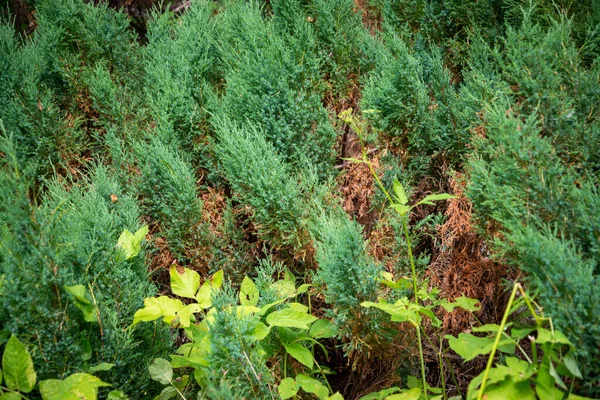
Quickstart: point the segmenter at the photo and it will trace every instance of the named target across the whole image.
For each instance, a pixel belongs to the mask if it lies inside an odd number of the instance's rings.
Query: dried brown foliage
[[[507,294],[501,280],[509,277],[511,272],[508,267],[491,259],[490,253],[483,240],[475,231],[472,219],[472,205],[464,193],[465,179],[458,172],[450,182],[453,194],[458,197],[447,201],[446,222],[437,230],[441,241],[440,249],[427,272],[432,286],[441,289],[441,295],[451,301],[460,296],[465,296],[479,300],[481,304],[481,310],[475,314],[482,323],[496,323],[500,321],[507,301]],[[442,310],[440,316],[443,322],[443,327],[446,332],[455,334],[469,329],[475,321],[472,314],[461,309],[455,309],[451,314]]]

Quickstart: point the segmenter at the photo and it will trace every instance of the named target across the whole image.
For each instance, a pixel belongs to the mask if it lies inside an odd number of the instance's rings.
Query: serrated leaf
[[[300,385],[302,389],[308,393],[315,394],[319,399],[323,399],[327,398],[329,394],[329,390],[319,381],[313,378],[311,378],[303,374],[296,375],[296,382]]]
[[[76,373],[63,380],[50,379],[40,382],[40,392],[44,400],[96,400],[98,392],[98,388],[103,387],[112,386],[104,382],[98,378],[92,375],[84,373]]]
[[[292,344],[282,343],[288,353],[295,359],[302,364],[312,369],[314,365],[314,359],[310,351],[305,347],[298,343],[290,343]]]
[[[404,188],[402,184],[396,179],[394,179],[393,186],[394,193],[396,194],[398,200],[400,205],[404,205],[404,206],[408,203],[408,199]]]
[[[439,193],[441,194],[432,194],[427,196],[417,203],[417,205],[425,204],[432,205],[433,205],[435,201],[439,201],[456,198],[456,196],[444,193]]]
[[[314,338],[322,339],[334,337],[338,331],[337,326],[330,321],[329,320],[319,319],[312,324],[309,331],[309,335]]]
[[[295,396],[299,390],[300,386],[293,378],[284,378],[280,383],[278,387],[278,392],[282,400],[284,400]]]
[[[99,364],[88,368],[88,372],[91,374],[102,371],[108,371],[113,368],[115,364],[103,362]]]
[[[152,379],[164,385],[168,385],[172,382],[173,378],[173,369],[169,361],[161,358],[154,358],[152,362],[148,368],[149,373]]]
[[[197,272],[183,267],[183,273],[175,266],[170,267],[170,279],[171,289],[174,294],[181,297],[190,298],[195,298],[196,293],[198,290],[200,282],[200,277]]]
[[[309,329],[310,324],[317,320],[317,318],[309,314],[290,308],[287,308],[282,310],[274,312],[268,315],[266,319],[267,323],[271,326],[286,327],[291,327],[303,329]]]
[[[245,305],[257,306],[259,299],[259,292],[256,287],[255,283],[248,277],[244,277],[244,278],[240,287],[240,291],[239,296],[240,300],[240,304]]]
[[[97,316],[96,311],[90,300],[87,297],[87,292],[86,288],[82,285],[75,285],[73,286],[64,286],[65,291],[69,294],[72,299],[75,306],[77,308],[83,313],[84,319],[87,322],[97,322]]]
[[[5,346],[4,353],[2,359],[2,365],[4,376],[5,385],[10,389],[29,394],[35,385],[36,379],[36,373],[34,369],[33,362],[29,353],[23,343],[18,340],[16,336],[12,335]]]

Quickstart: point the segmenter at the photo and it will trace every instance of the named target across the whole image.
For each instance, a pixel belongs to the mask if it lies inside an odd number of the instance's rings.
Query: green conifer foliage
[[[333,150],[336,134],[329,122],[328,114],[322,104],[319,77],[314,70],[315,55],[310,46],[312,34],[307,31],[302,32],[309,35],[304,52],[296,51],[280,36],[276,34],[272,21],[263,19],[261,11],[255,3],[237,3],[227,7],[219,17],[220,34],[222,39],[221,50],[223,61],[227,67],[225,94],[220,105],[222,112],[238,123],[248,123],[262,128],[266,136],[286,162],[301,168],[305,165],[305,160],[316,166],[320,176],[324,177],[331,173],[329,168],[333,161]]]
[[[48,184],[47,194],[39,205],[30,202],[32,183],[30,176],[31,170],[17,163],[12,143],[4,138],[2,150],[7,156],[1,171],[2,186],[0,212],[2,237],[0,273],[5,277],[0,293],[1,312],[0,322],[5,328],[32,344],[34,363],[41,378],[56,378],[104,362],[115,364],[114,368],[103,376],[124,390],[147,390],[149,383],[144,370],[153,356],[161,355],[168,347],[168,336],[164,330],[145,326],[132,332],[124,329],[129,325],[134,312],[143,304],[143,298],[156,292],[153,285],[148,282],[143,257],[125,260],[116,247],[117,239],[125,227],[134,231],[139,225],[139,212],[136,201],[124,193],[122,188],[113,181],[105,167],[96,167],[88,179],[67,190],[59,179]],[[65,286],[83,285],[87,298],[93,309],[91,323],[75,305],[76,301],[67,293]],[[116,202],[111,202],[111,195],[116,195]],[[135,373],[135,382],[129,377]]]

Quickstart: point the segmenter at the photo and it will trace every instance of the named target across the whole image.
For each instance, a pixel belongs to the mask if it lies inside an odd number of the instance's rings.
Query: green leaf
[[[489,400],[504,400],[508,399],[531,400],[535,400],[535,396],[530,386],[530,384],[528,380],[518,382],[514,382],[511,377],[495,385],[491,385],[485,388],[484,399]]]
[[[295,396],[299,390],[300,386],[293,378],[284,378],[280,383],[278,387],[278,392],[282,400],[284,400]]]
[[[522,339],[526,336],[532,332],[536,330],[536,328],[532,327],[528,327],[524,328],[512,328],[511,331],[510,335],[513,339],[518,340]]]
[[[426,204],[433,205],[435,201],[439,201],[456,198],[456,196],[444,193],[439,193],[441,194],[432,194],[427,196],[417,203],[417,205]]]
[[[53,379],[47,380],[40,382],[40,392],[44,400],[96,400],[99,387],[112,386],[104,382],[95,376],[84,373],[77,373],[67,377],[64,381]]]
[[[303,294],[303,293],[307,292],[307,291],[311,285],[309,284],[303,284],[299,286],[296,292],[297,295]]]
[[[103,362],[95,366],[88,368],[88,372],[91,374],[102,371],[108,371],[114,367],[116,365],[115,364]]]
[[[449,346],[466,361],[469,361],[480,355],[486,354],[490,352],[494,342],[493,338],[482,338],[474,336],[470,334],[460,333],[457,338],[449,335],[445,335],[444,338],[448,339]]]
[[[404,206],[408,203],[408,199],[404,188],[402,184],[396,179],[394,179],[393,186],[394,193],[395,193],[398,199],[399,203],[399,204]]]
[[[18,393],[11,392],[7,392],[7,393],[0,394],[0,400],[21,400],[22,398],[22,396]]]
[[[406,205],[398,204],[394,203],[394,204],[389,205],[398,212],[400,216],[405,216],[411,209],[412,208]]]
[[[377,302],[379,303],[371,302],[364,302],[360,305],[367,308],[372,307],[377,308],[391,315],[391,320],[395,322],[403,322],[407,321],[412,323],[414,325],[418,325],[420,321],[420,318],[417,310],[407,309],[407,305],[398,303],[394,304],[391,304],[384,301]]]
[[[92,349],[90,341],[86,338],[85,337],[82,341],[81,345],[82,349],[82,361],[87,361],[91,359],[92,355]]]
[[[377,392],[371,393],[367,395],[361,397],[359,400],[380,400],[385,398],[390,395],[401,391],[402,390],[398,387],[394,387],[386,389]]]
[[[307,367],[312,369],[314,365],[314,359],[311,353],[307,348],[302,345],[298,343],[293,343],[289,344],[283,343],[283,345],[288,353],[299,362]]]
[[[270,326],[289,327],[304,329],[309,329],[310,324],[317,320],[317,318],[309,314],[291,308],[287,308],[282,310],[273,312],[267,316],[266,321]]]
[[[123,391],[119,390],[113,390],[108,393],[107,400],[128,400],[129,398]]]
[[[572,346],[571,342],[568,339],[562,332],[558,331],[553,332],[544,328],[537,328],[538,334],[535,342],[539,344],[551,343],[552,344],[563,344],[567,345]]]
[[[241,285],[240,290],[239,296],[241,305],[246,305],[257,306],[259,299],[259,292],[254,283],[251,279],[246,276],[243,280]]]
[[[473,333],[474,332],[488,332],[496,334],[499,330],[500,329],[500,325],[496,324],[486,324],[481,326],[472,328]]]
[[[1,346],[8,340],[11,335],[10,331],[3,329],[4,330],[0,330],[0,346]]]
[[[180,326],[184,328],[189,327],[192,319],[192,315],[203,310],[198,303],[192,303],[185,306],[184,308],[177,312],[177,316]]]
[[[302,374],[296,375],[296,381],[301,387],[305,391],[309,393],[315,394],[319,399],[323,399],[327,398],[329,394],[329,390],[319,381],[315,379]]]
[[[259,341],[265,338],[270,332],[270,328],[268,327],[263,323],[259,321],[253,331],[252,335],[255,340],[259,340]]]
[[[392,395],[387,397],[386,400],[418,400],[421,394],[421,389],[419,388],[415,388],[408,390],[401,393]]]
[[[170,278],[171,290],[175,295],[187,298],[195,298],[195,296],[200,284],[200,277],[197,272],[183,267],[183,273],[175,266],[170,267]]]
[[[84,319],[87,322],[97,322],[97,316],[95,308],[87,297],[87,292],[86,288],[82,285],[75,285],[73,286],[64,286],[65,291],[70,295],[73,300],[74,305],[83,313]]]
[[[323,319],[319,319],[312,324],[309,331],[309,335],[314,338],[332,338],[337,334],[338,330],[337,326],[330,321]]]
[[[176,388],[172,386],[168,386],[162,389],[161,393],[153,400],[168,400],[177,397],[178,394]]]
[[[222,287],[224,274],[223,270],[218,270],[213,276],[211,280],[211,285],[213,289],[217,290],[221,288]]]
[[[337,392],[331,396],[327,397],[327,400],[344,400],[343,396],[338,392]]]
[[[128,259],[132,258],[138,255],[141,250],[141,243],[144,238],[148,233],[148,226],[144,226],[133,234],[129,231],[125,229],[120,236],[117,243],[117,247],[121,248],[125,254],[125,258]]]
[[[274,282],[272,286],[276,292],[278,298],[288,298],[296,296],[296,289],[293,281],[285,279]]]
[[[5,346],[2,362],[5,384],[9,389],[16,390],[23,393],[29,393],[35,385],[36,379],[36,375],[31,357],[23,343],[18,340],[16,336],[12,335]]]
[[[454,303],[441,303],[442,307],[448,312],[452,312],[456,307],[462,308],[468,311],[478,311],[481,307],[477,305],[480,301],[476,299],[472,299],[462,296],[455,299]]]
[[[578,367],[577,361],[576,360],[571,351],[563,358],[563,364],[566,368],[571,374],[573,376],[577,378],[582,379],[582,375]]]
[[[170,298],[166,296],[161,296],[143,299],[145,307],[139,310],[134,314],[133,325],[143,321],[152,321],[162,317],[166,323],[170,325],[177,317],[176,313],[185,307],[181,301],[181,300]]]
[[[551,372],[551,364],[550,357],[546,354],[544,354],[543,358],[538,371],[536,381],[536,386],[535,390],[540,399],[546,399],[550,400],[554,399],[558,400],[563,398],[563,394],[555,385],[556,382],[555,378]]]
[[[202,285],[196,295],[196,299],[199,305],[204,309],[210,308],[212,306],[212,302],[211,298],[212,294],[212,290],[209,282],[207,279]]]
[[[149,373],[152,379],[164,385],[168,385],[172,383],[173,377],[173,369],[169,361],[161,358],[155,358],[152,362],[148,368]]]

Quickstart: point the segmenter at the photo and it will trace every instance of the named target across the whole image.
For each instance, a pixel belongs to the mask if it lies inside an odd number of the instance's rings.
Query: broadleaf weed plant
[[[408,213],[414,208],[420,205],[428,204],[456,197],[446,193],[429,195],[411,206],[408,202],[408,197],[402,184],[396,179],[393,183],[393,195],[385,188],[374,169],[368,157],[367,150],[363,140],[364,129],[361,122],[352,116],[352,109],[346,109],[338,117],[351,128],[357,135],[360,141],[362,152],[362,159],[347,159],[351,161],[367,164],[377,184],[385,195],[391,206],[401,217],[403,230],[411,269],[412,279],[413,298],[412,302],[407,298],[402,298],[393,304],[388,303],[382,300],[378,302],[364,302],[360,304],[364,307],[375,307],[391,315],[392,321],[399,322],[409,322],[416,330],[420,364],[422,385],[422,394],[428,400],[428,389],[438,393],[439,390],[427,387],[426,372],[423,352],[422,333],[422,315],[429,317],[433,326],[440,326],[440,322],[431,309],[440,306],[460,306],[472,311],[477,309],[473,300],[450,304],[445,300],[437,300],[437,291],[428,291],[426,286],[419,288],[418,277],[415,266],[411,240],[408,228]],[[393,276],[384,274],[383,283],[395,289],[402,285],[402,279],[397,282],[393,282]],[[444,364],[440,361],[440,368]]]
[[[188,398],[196,393],[200,396],[210,396],[209,388],[231,384],[237,386],[244,397],[274,398],[273,383],[281,376],[276,389],[281,399],[295,397],[299,390],[316,395],[320,399],[342,399],[341,395],[333,391],[326,378],[329,369],[320,365],[315,356],[315,351],[319,347],[327,357],[327,350],[318,340],[334,337],[337,333],[337,327],[331,321],[313,316],[310,307],[295,301],[301,295],[309,295],[310,284],[295,285],[295,277],[287,271],[283,279],[272,282],[269,289],[276,293],[277,300],[264,304],[258,285],[251,278],[245,277],[237,294],[224,281],[223,270],[219,271],[200,285],[200,274],[190,269],[173,266],[170,270],[171,292],[180,298],[164,296],[146,298],[142,309],[138,310],[134,316],[132,327],[141,322],[153,321],[160,318],[171,327],[184,329],[186,340],[171,357],[171,361],[160,358],[154,359],[149,368],[151,378],[165,386],[159,398]],[[266,363],[271,359],[277,359],[272,365],[281,366],[280,372]],[[180,369],[182,374],[174,379],[174,369]],[[290,370],[296,373],[294,377],[286,376]],[[228,376],[236,381],[227,382]]]

